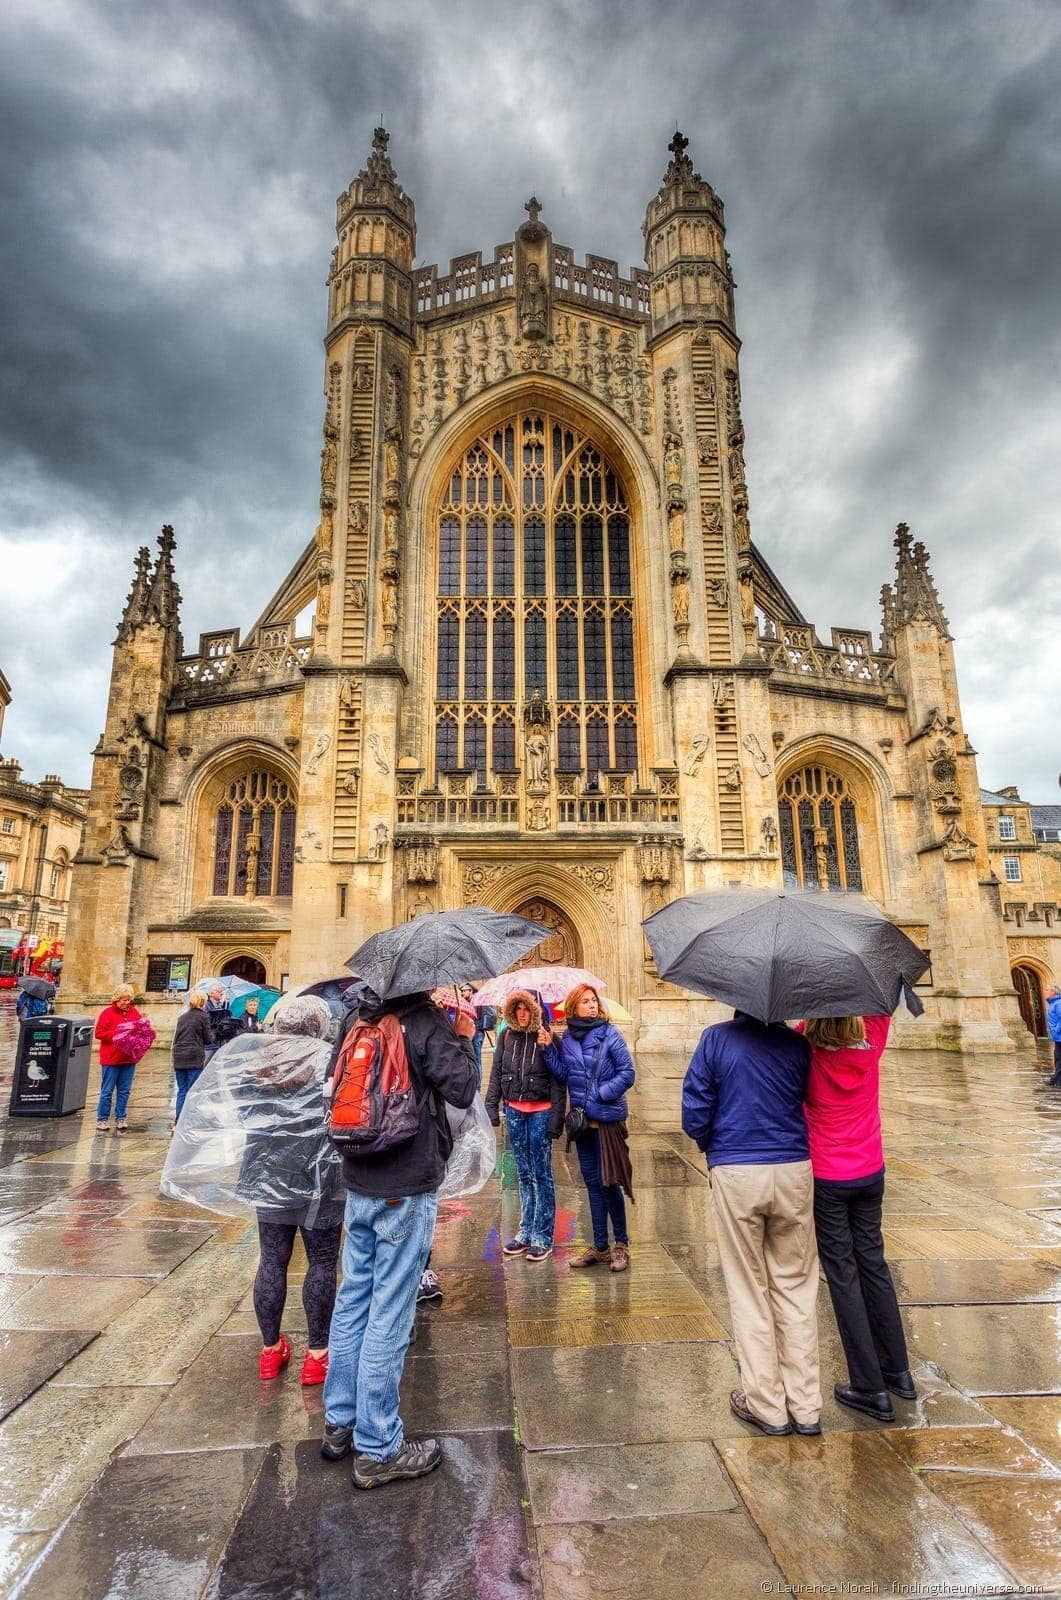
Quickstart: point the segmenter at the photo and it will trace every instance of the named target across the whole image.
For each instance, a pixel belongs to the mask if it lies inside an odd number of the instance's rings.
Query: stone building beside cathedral
[[[532,914],[554,929],[540,955],[593,968],[635,1015],[642,1045],[690,1044],[712,1008],[658,980],[639,926],[647,914],[683,892],[723,884],[800,884],[866,891],[932,955],[923,1019],[899,1029],[906,1041],[1010,1049],[1023,1035],[1008,963],[1000,884],[991,870],[975,756],[962,723],[952,639],[923,546],[900,524],[879,636],[844,627],[822,640],[752,538],[740,405],[739,349],[722,201],[694,169],[680,134],[644,220],[646,267],[623,277],[614,262],[557,245],[533,198],[511,244],[454,258],[447,272],[415,265],[415,215],[378,129],[366,165],[339,199],[328,292],[319,521],[313,536],[249,633],[227,626],[182,644],[172,529],[140,554],[117,636],[106,726],[97,747],[84,845],[76,863],[65,995],[69,1004],[98,1003],[123,979],[159,998],[186,976],[228,969],[292,984],[334,972],[369,931],[427,910],[473,903]]]

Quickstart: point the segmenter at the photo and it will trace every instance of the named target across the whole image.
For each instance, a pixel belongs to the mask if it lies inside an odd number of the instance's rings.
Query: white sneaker
[[[417,1294],[417,1302],[432,1300],[441,1300],[444,1296],[438,1275],[431,1268],[427,1268],[422,1272]]]

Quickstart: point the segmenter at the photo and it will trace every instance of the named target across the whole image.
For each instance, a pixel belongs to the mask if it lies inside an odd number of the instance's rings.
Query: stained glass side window
[[[779,793],[779,829],[784,882],[809,888],[827,887],[831,891],[861,891],[863,884],[856,806],[846,789],[845,777],[822,766],[810,766],[794,773],[784,780]]]
[[[440,698],[450,699],[456,698],[459,688],[459,638],[460,626],[457,614],[445,611],[439,618],[437,650],[437,692]]]
[[[436,754],[436,767],[439,772],[446,770],[456,769],[458,765],[458,729],[456,721],[451,717],[442,717],[436,724],[435,750]]]
[[[461,593],[461,530],[459,521],[454,517],[444,517],[440,529],[439,580],[439,593],[444,596],[455,596]]]
[[[581,766],[581,732],[579,723],[573,718],[565,717],[560,722],[558,729],[558,766],[560,771],[578,771]]]
[[[487,591],[487,525],[484,519],[476,517],[469,520],[466,531],[465,578],[465,591],[470,595],[485,595]]]
[[[496,718],[493,725],[493,747],[492,766],[495,771],[509,771],[515,767],[515,727],[511,718],[505,714]]]
[[[633,700],[635,693],[633,637],[632,617],[626,612],[613,612],[611,625],[613,695],[617,700]]]
[[[493,699],[501,701],[513,700],[515,696],[515,671],[514,620],[511,613],[495,613],[493,621]]]
[[[289,805],[283,808],[280,819],[280,833],[279,860],[277,878],[277,895],[288,896],[292,894],[295,842],[296,809]]]
[[[596,714],[589,717],[586,728],[587,740],[587,767],[591,777],[610,767],[610,741],[608,720],[602,715]]]
[[[566,612],[558,616],[556,626],[557,654],[557,693],[562,700],[576,700],[580,699],[579,682],[578,620],[574,612]]]
[[[217,813],[215,837],[215,855],[213,895],[228,895],[233,827],[233,813],[230,806],[224,804]]]
[[[568,517],[561,517],[556,520],[554,535],[554,559],[557,595],[572,596],[578,593],[578,563],[574,520]]]
[[[613,516],[609,520],[608,531],[609,587],[611,594],[626,596],[632,594],[629,546],[629,527],[627,519],[621,516]]]
[[[493,571],[492,594],[500,596],[511,596],[514,592],[514,526],[510,518],[502,517],[495,521],[493,531]]]
[[[848,797],[842,800],[840,809],[841,819],[841,830],[846,883],[848,890],[861,892],[863,884],[855,803]]]
[[[601,520],[596,515],[582,518],[581,529],[582,580],[582,593],[586,596],[602,596],[605,592],[603,530]]]
[[[814,843],[815,821],[815,809],[810,799],[805,798],[799,802],[797,811],[804,889],[814,889],[819,888]]]
[[[608,698],[607,671],[607,656],[605,638],[605,624],[603,614],[599,612],[590,612],[584,616],[584,650],[585,700],[604,700]]]
[[[546,618],[540,614],[531,614],[525,619],[524,630],[525,690],[528,696],[537,690],[544,693],[547,687],[546,640]]]
[[[466,698],[472,700],[484,698],[486,693],[487,662],[486,657],[486,615],[477,609],[468,616],[465,623],[465,646],[464,685]]]
[[[465,722],[465,739],[464,766],[485,775],[487,762],[486,755],[486,725],[480,716],[471,716]]]
[[[638,762],[638,748],[636,722],[631,715],[621,714],[615,720],[615,767],[622,771],[632,772],[637,770]]]
[[[798,888],[800,884],[800,876],[797,858],[792,806],[787,803],[782,803],[779,808],[779,824],[783,878],[785,886],[789,888]]]
[[[546,565],[545,526],[540,518],[528,518],[524,526],[524,592],[528,595],[546,595]]]
[[[256,887],[257,895],[267,895],[271,893],[273,870],[273,859],[275,839],[275,809],[270,805],[265,805],[260,808],[258,819],[258,827],[260,843]]]
[[[235,893],[240,894],[245,892],[247,879],[248,859],[247,843],[253,827],[254,811],[252,805],[244,804],[238,809],[237,818],[235,872]]]

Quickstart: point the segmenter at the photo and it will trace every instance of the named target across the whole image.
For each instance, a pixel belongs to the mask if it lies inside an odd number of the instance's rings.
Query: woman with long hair
[[[522,1256],[533,1265],[544,1261],[552,1254],[555,1217],[555,1193],[552,1169],[552,1140],[562,1131],[563,1087],[550,1073],[540,1042],[543,1032],[542,1008],[530,991],[518,990],[509,996],[501,1012],[506,1025],[495,1047],[485,1105],[492,1125],[500,1126],[500,1107],[503,1099],[509,1144],[515,1158],[521,1213],[515,1236],[502,1245],[504,1256]]]
[[[635,1080],[634,1064],[623,1036],[608,1017],[599,993],[588,984],[579,984],[568,994],[563,1007],[566,1027],[559,1039],[544,1030],[540,1036],[548,1069],[567,1089],[572,1115],[582,1126],[573,1134],[581,1172],[587,1190],[593,1230],[593,1244],[568,1259],[572,1268],[584,1268],[608,1261],[613,1272],[627,1271],[630,1261],[624,1192],[633,1200],[631,1166],[626,1133],[627,1106],[625,1097]],[[608,1248],[609,1222],[614,1243]]]
[[[879,1105],[880,1064],[890,1030],[889,1016],[808,1019],[801,1027],[813,1050],[805,1104],[814,1185],[814,1211],[819,1257],[824,1270],[849,1371],[849,1383],[834,1386],[837,1402],[885,1422],[895,1419],[890,1393],[909,1400],[916,1397],[894,1285],[884,1256],[882,1220],[885,1168]]]

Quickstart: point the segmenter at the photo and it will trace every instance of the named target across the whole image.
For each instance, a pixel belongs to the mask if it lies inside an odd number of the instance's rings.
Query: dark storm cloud
[[[890,532],[902,517],[925,539],[956,636],[966,715],[987,784],[1017,781],[1029,796],[1050,800],[1057,768],[1053,702],[1059,673],[1057,547],[1061,200],[1057,101],[1061,32],[1056,8],[1043,4],[668,3],[411,4],[113,4],[24,0],[0,20],[0,273],[6,304],[0,334],[0,557],[4,580],[0,659],[17,692],[4,741],[34,776],[47,767],[83,781],[103,713],[110,642],[136,548],[168,520],[177,525],[186,634],[252,620],[310,534],[315,518],[325,272],[334,235],[334,197],[360,166],[380,111],[392,131],[392,155],[417,207],[420,260],[438,260],[510,239],[533,189],[559,242],[636,263],[644,205],[659,183],[675,121],[690,135],[695,163],[724,196],[736,280],[754,537],[825,637],[831,624],[876,626],[876,594],[891,568]],[[43,660],[48,662],[47,716],[38,695]]]

